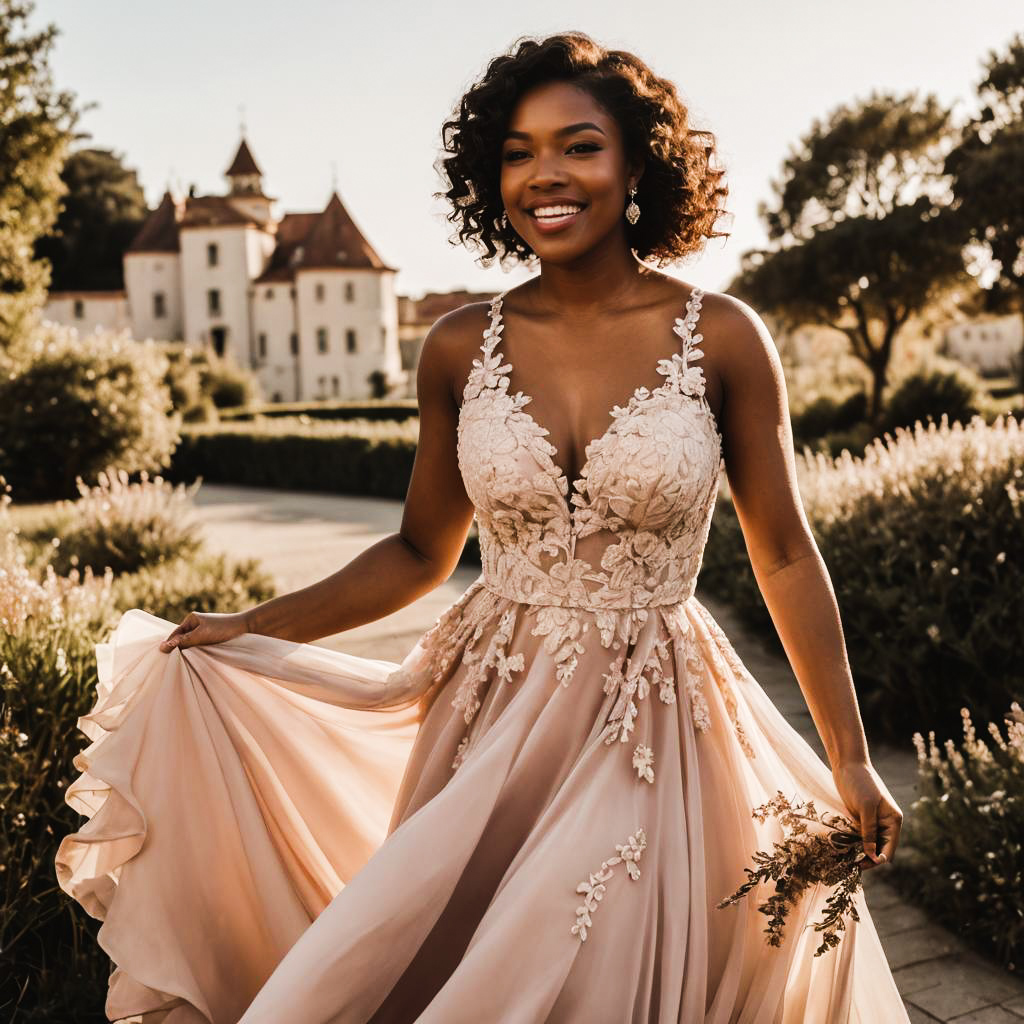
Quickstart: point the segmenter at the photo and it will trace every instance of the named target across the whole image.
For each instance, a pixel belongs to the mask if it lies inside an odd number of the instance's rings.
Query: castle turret
[[[273,199],[264,194],[262,184],[262,174],[243,136],[232,163],[225,173],[230,186],[227,198],[236,209],[257,222],[268,223],[273,220],[272,209]]]

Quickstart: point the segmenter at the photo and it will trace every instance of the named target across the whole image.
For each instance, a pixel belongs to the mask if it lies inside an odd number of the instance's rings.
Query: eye
[[[570,149],[569,152],[581,146],[585,147],[589,147],[589,151],[599,151],[601,147],[597,144],[588,142],[574,144]]]
[[[590,142],[577,143],[570,147],[568,151],[570,153],[581,147],[586,147],[586,151],[598,151],[602,148],[597,144]],[[518,155],[526,153],[526,150],[507,150],[503,158],[507,163],[513,161]]]

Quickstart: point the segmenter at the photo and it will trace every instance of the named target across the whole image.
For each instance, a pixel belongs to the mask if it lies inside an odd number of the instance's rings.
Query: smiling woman
[[[538,1024],[869,1024],[908,1021],[859,885],[859,874],[893,858],[903,817],[869,760],[833,593],[799,503],[784,381],[772,338],[749,306],[663,275],[644,262],[681,260],[712,237],[725,189],[710,164],[711,136],[693,130],[673,87],[632,56],[575,33],[527,41],[494,60],[446,125],[448,192],[461,240],[541,267],[535,279],[442,317],[429,331],[418,366],[419,440],[400,530],[317,584],[233,616],[190,613],[178,627],[133,609],[99,653],[100,687],[68,800],[92,820],[60,843],[59,884],[104,922],[99,938],[116,963],[106,1012],[166,1024]],[[695,591],[724,466],[756,574],[829,755],[831,772],[765,695]],[[784,837],[757,809],[780,795],[857,824],[834,859],[820,842],[821,879],[842,879],[851,913],[840,940],[819,957],[817,922],[835,907],[825,883],[780,892],[788,913],[769,943],[756,899],[728,902],[758,853]],[[384,617],[450,576],[476,518],[483,571],[398,664],[327,651],[306,642]]]

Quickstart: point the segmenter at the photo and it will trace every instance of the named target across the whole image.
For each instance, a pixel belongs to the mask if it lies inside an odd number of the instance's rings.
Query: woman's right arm
[[[160,646],[164,650],[223,642],[246,631],[305,643],[377,620],[409,604],[447,580],[458,563],[473,516],[473,505],[466,494],[457,460],[458,407],[455,386],[464,380],[472,359],[470,342],[480,334],[487,313],[483,303],[467,305],[438,319],[423,342],[417,373],[417,394],[419,410],[419,438],[399,531],[372,545],[338,571],[308,587],[274,598],[239,614],[190,613]]]

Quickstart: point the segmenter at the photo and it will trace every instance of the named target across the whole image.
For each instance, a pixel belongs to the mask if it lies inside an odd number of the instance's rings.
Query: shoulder
[[[436,384],[444,383],[457,403],[474,358],[478,358],[483,341],[483,333],[490,322],[490,300],[468,303],[444,314],[435,321],[427,332],[421,347],[418,365],[419,380],[428,379]]]
[[[713,352],[712,358],[724,382],[745,377],[777,376],[780,364],[779,353],[771,332],[758,312],[746,302],[724,292],[704,292],[698,332],[703,334],[702,348],[708,353]]]

